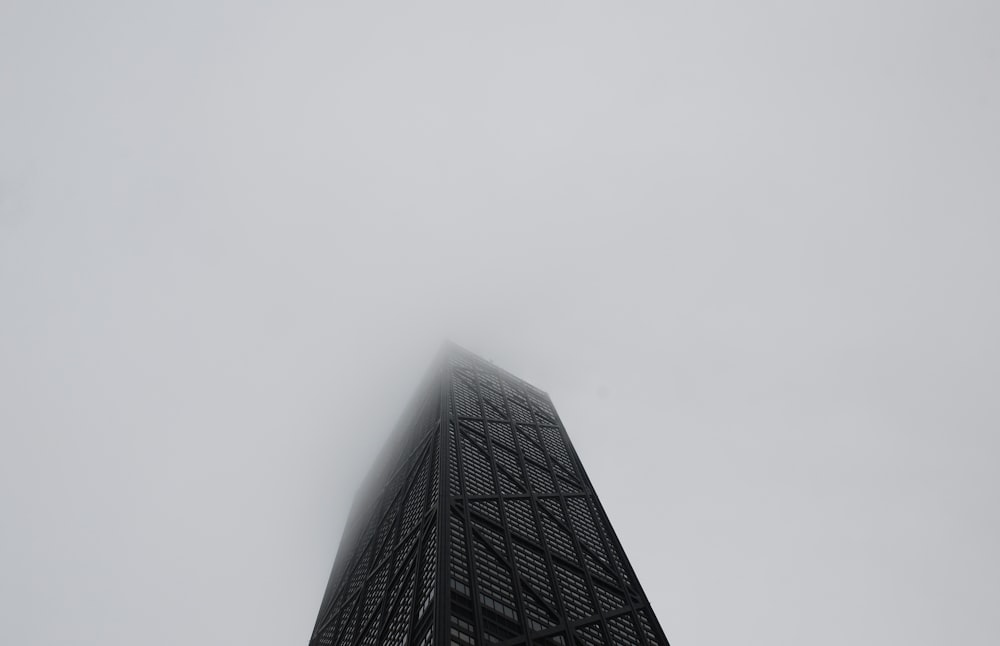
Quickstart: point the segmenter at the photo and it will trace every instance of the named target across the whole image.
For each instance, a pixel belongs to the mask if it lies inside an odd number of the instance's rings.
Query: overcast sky
[[[157,2],[2,0],[0,12],[0,642],[12,645],[306,645],[353,494],[442,339],[450,337],[550,393],[670,640],[677,646],[1000,644],[1000,3],[955,0],[359,3],[178,0]]]

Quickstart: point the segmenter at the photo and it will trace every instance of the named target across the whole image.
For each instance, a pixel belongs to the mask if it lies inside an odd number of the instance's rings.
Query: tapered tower
[[[365,646],[578,645],[667,646],[667,641],[547,394],[457,346],[447,345],[356,498],[309,645]]]

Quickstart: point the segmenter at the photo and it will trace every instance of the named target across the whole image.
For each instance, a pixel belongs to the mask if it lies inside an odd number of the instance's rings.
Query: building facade
[[[457,346],[446,347],[355,500],[309,646],[337,646],[606,645],[667,646],[666,639],[547,394]]]

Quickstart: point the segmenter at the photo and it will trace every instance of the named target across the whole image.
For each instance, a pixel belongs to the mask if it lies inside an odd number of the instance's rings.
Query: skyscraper
[[[355,500],[309,645],[365,646],[578,645],[664,646],[668,643],[551,402],[544,392],[458,347],[447,345]]]

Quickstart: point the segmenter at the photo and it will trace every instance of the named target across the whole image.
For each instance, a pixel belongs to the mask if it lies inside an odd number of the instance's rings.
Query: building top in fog
[[[544,392],[451,343],[445,347],[357,497],[329,580],[310,645],[408,646],[498,644],[660,646],[668,643],[548,395]]]

